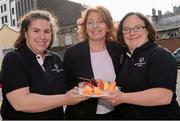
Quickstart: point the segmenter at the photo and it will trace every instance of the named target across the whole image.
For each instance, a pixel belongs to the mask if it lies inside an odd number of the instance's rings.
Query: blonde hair
[[[78,30],[79,35],[80,39],[84,39],[82,40],[88,39],[88,34],[86,32],[86,27],[88,15],[92,12],[96,12],[100,14],[103,20],[106,24],[109,30],[107,33],[106,38],[107,36],[106,40],[111,41],[115,41],[116,36],[115,33],[116,35],[115,30],[116,32],[113,20],[111,14],[109,10],[102,6],[97,6],[93,7],[89,7],[83,11],[82,10],[81,16],[82,17],[77,20]]]

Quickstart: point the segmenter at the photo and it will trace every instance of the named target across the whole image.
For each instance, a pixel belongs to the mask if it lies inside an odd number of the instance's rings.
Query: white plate
[[[104,91],[104,94],[100,95],[93,94],[89,95],[84,94],[82,93],[82,89],[79,89],[79,95],[81,95],[91,97],[96,98],[104,96],[108,96],[107,95]]]

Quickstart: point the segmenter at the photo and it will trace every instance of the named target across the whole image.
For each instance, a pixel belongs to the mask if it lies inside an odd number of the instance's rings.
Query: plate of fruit
[[[98,97],[107,96],[109,91],[113,91],[118,89],[116,85],[116,82],[115,81],[109,82],[102,80],[99,79],[97,80],[92,81],[94,82],[90,81],[85,81],[81,82],[78,84],[79,90],[79,94],[82,95],[92,97]]]

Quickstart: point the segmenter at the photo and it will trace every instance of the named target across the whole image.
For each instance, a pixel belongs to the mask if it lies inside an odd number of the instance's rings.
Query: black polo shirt
[[[46,54],[44,62],[42,66],[42,68],[38,61],[37,56],[27,47],[25,47],[27,48],[14,50],[8,53],[4,58],[2,64],[2,80],[3,86],[2,90],[3,94],[3,100],[1,110],[1,114],[4,120],[5,119],[63,119],[63,108],[58,108],[51,110],[39,113],[27,113],[15,111],[8,101],[5,95],[10,92],[17,89],[25,87],[29,87],[31,93],[36,93],[44,95],[50,95],[61,94],[65,93],[66,89],[65,83],[64,80],[64,75],[62,62],[59,56],[49,51],[46,51]]]
[[[123,92],[133,92],[145,90],[150,88],[159,87],[166,88],[172,90],[174,93],[172,101],[169,105],[159,106],[154,106],[150,107],[133,105],[127,104],[122,104],[118,106],[120,113],[121,117],[119,118],[130,119],[180,119],[180,109],[176,100],[176,96],[175,92],[176,88],[176,83],[177,75],[176,62],[172,56],[170,52],[166,51],[165,49],[154,44],[150,42],[147,42],[147,43],[140,47],[136,49],[132,55],[127,52],[125,57],[124,59],[123,66],[119,74],[118,79],[117,81]]]

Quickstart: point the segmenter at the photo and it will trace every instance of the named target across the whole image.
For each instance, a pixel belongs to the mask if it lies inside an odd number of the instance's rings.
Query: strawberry
[[[84,82],[83,85],[83,87],[88,86],[92,87],[93,86],[91,82]]]
[[[103,80],[97,80],[97,87],[102,90],[104,89],[104,85]]]

